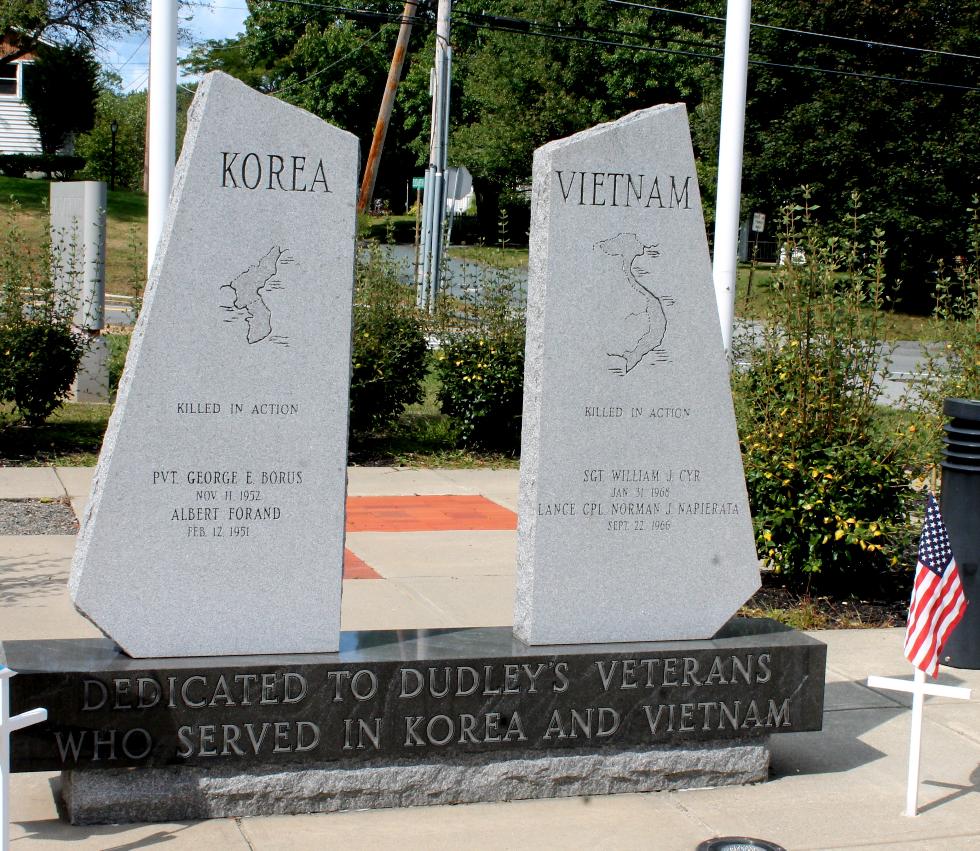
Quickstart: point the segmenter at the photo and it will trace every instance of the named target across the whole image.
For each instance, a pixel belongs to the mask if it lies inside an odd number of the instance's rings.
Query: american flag
[[[939,668],[939,655],[944,643],[964,615],[967,603],[950,545],[948,534],[935,498],[929,493],[927,500],[927,510],[919,545],[918,558],[908,619],[904,650],[905,657],[917,668],[935,677]]]

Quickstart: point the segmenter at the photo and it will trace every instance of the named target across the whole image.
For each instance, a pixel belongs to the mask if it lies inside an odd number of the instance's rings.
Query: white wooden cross
[[[9,734],[17,730],[44,721],[47,717],[47,709],[37,708],[13,717],[9,716],[9,681],[16,673],[5,666],[0,666],[0,851],[9,851],[9,763],[10,757]]]
[[[969,700],[971,696],[971,689],[927,683],[923,671],[915,668],[915,676],[913,681],[877,676],[869,676],[867,681],[868,687],[907,692],[913,695],[908,774],[905,815],[913,817],[917,816],[920,757],[921,749],[921,732],[925,694]]]

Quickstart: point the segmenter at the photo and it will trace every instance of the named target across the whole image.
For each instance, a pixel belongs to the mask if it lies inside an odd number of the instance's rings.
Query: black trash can
[[[942,464],[942,489],[940,507],[949,535],[951,548],[958,565],[965,595],[969,602],[964,616],[943,647],[940,660],[943,664],[959,668],[980,669],[980,575],[977,568],[980,563],[980,400],[945,399],[943,410],[952,419],[946,426],[944,457]]]

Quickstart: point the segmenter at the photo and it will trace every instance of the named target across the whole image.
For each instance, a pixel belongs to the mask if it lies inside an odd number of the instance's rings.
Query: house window
[[[16,97],[18,94],[18,64],[14,63],[0,65],[0,96],[7,96]]]

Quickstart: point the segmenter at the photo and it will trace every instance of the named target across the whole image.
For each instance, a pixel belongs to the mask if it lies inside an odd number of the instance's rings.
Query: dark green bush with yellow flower
[[[909,512],[912,497],[907,470],[907,435],[887,433],[887,421],[876,415],[882,369],[879,325],[884,298],[883,264],[885,249],[879,232],[869,232],[855,200],[849,220],[836,231],[819,227],[807,206],[789,208],[785,215],[787,255],[798,260],[777,268],[770,311],[762,328],[744,336],[737,350],[733,380],[746,479],[760,557],[792,586],[832,593],[868,592],[894,580],[894,573],[908,569],[912,536]]]
[[[444,298],[441,304],[439,321],[441,346],[435,357],[436,372],[441,383],[439,394],[442,412],[450,417],[456,442],[460,445],[519,454],[523,397],[525,330],[525,301],[521,281],[508,270],[494,269],[485,274],[475,292],[462,299]]]
[[[427,341],[422,322],[415,307],[413,290],[398,282],[396,271],[381,246],[370,243],[360,255],[356,266],[350,402],[350,430],[355,436],[386,427],[396,420],[406,406],[420,400],[422,381],[426,372]]]
[[[441,384],[439,394],[442,410],[452,421],[457,440],[465,445],[517,453],[520,445],[524,368],[524,335],[522,327],[509,333],[487,334],[479,331],[461,332],[444,339],[435,361]]]

